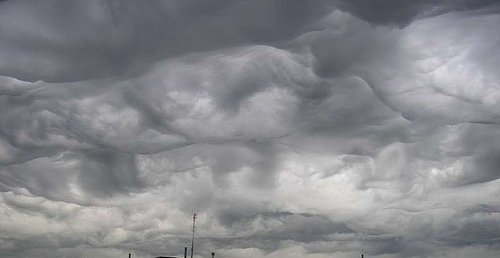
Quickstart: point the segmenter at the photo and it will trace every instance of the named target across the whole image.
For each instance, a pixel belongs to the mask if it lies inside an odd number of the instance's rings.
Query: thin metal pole
[[[193,220],[192,233],[191,254],[191,258],[193,258],[194,252],[194,245],[195,229],[195,223],[197,214],[195,213],[193,213]]]
[[[188,247],[186,246],[184,249],[184,258],[187,258],[187,251]]]

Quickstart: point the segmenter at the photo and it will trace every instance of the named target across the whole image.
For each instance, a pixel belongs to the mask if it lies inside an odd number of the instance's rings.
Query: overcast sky
[[[365,252],[365,257],[500,258],[500,2],[493,0],[149,0],[0,0],[0,256],[8,258],[101,257],[153,257],[159,255],[183,255],[184,246],[189,246],[192,211],[198,212],[195,258],[207,257],[214,250],[220,258],[354,258]]]

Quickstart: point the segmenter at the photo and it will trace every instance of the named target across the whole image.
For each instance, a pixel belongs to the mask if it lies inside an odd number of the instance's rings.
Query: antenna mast
[[[197,214],[195,213],[193,213],[193,220],[192,231],[192,235],[191,252],[191,258],[193,258],[194,250],[194,245],[195,229],[195,223]]]

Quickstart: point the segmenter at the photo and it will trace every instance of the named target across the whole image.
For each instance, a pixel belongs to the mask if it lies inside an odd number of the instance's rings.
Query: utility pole
[[[195,223],[197,214],[195,213],[193,213],[193,220],[192,231],[192,235],[191,252],[191,258],[193,258],[194,252],[194,245],[195,229]]]

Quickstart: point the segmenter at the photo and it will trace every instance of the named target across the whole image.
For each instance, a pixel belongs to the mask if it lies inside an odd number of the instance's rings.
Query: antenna
[[[194,211],[193,214],[193,220],[192,231],[192,235],[191,252],[191,258],[193,258],[194,250],[194,246],[195,230],[195,223],[197,214]]]

